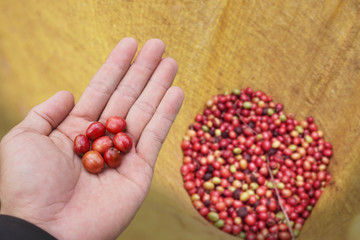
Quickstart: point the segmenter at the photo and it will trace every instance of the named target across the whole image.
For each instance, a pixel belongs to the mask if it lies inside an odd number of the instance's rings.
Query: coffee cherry
[[[113,139],[114,144],[116,148],[120,150],[121,152],[125,153],[129,152],[132,147],[133,144],[131,138],[126,134],[122,132],[116,134]]]
[[[93,141],[94,140],[104,135],[106,130],[105,126],[102,123],[98,122],[94,122],[90,124],[86,131],[86,135],[89,139]]]
[[[74,149],[75,153],[81,156],[85,153],[90,150],[90,143],[88,137],[82,134],[79,134],[74,140]]]
[[[111,133],[116,134],[120,132],[123,132],[126,128],[126,121],[122,118],[118,116],[111,116],[113,117],[109,117],[106,122],[106,127],[107,131]]]
[[[103,154],[105,151],[113,146],[113,142],[109,136],[102,136],[94,141],[92,145],[92,150],[98,151],[99,153]]]
[[[82,158],[82,163],[85,169],[90,172],[93,173],[97,173],[101,172],[105,165],[105,163],[103,158],[99,152],[95,151],[87,151]]]
[[[104,153],[104,159],[107,165],[111,168],[116,168],[120,166],[121,162],[121,155],[119,150],[115,148],[108,148]]]

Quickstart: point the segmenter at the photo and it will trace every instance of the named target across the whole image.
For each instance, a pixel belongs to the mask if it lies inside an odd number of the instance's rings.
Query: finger
[[[110,54],[108,58],[104,64],[94,76],[80,98],[71,114],[73,116],[80,117],[89,121],[97,120],[102,112],[112,94],[127,71],[131,64],[132,59],[134,58],[137,48],[136,40],[129,38],[125,38],[120,41]]]
[[[130,109],[126,118],[126,121],[132,124],[128,124],[128,130],[131,134],[134,140],[134,145],[136,142],[139,138],[141,133],[155,112],[161,100],[172,83],[176,74],[177,70],[177,64],[175,60],[171,58],[166,58],[161,61],[144,90],[136,101]]]
[[[36,106],[31,110],[27,116],[17,127],[24,128],[28,130],[35,131],[41,134],[45,135],[49,135],[53,129],[55,129],[66,117],[73,108],[74,106],[74,99],[73,95],[69,92],[65,91],[60,91],[54,95],[44,102]]]
[[[178,87],[171,87],[166,93],[154,115],[145,128],[142,133],[136,148],[137,153],[147,162],[148,162],[150,166],[154,167],[157,156],[165,139],[170,128],[179,110],[183,101],[184,95],[183,91]]]
[[[124,117],[126,116],[130,108],[136,100],[149,80],[154,71],[158,65],[160,61],[164,51],[165,47],[164,43],[158,39],[152,39],[147,41],[139,53],[135,60],[112,96],[102,114],[101,119],[106,119],[109,117],[114,115]]]

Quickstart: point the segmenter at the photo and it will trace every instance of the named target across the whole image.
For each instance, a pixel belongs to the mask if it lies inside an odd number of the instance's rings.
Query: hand
[[[177,71],[177,63],[171,58],[161,59],[164,51],[164,43],[158,39],[148,40],[132,64],[137,48],[136,40],[125,37],[113,50],[105,63],[95,75],[75,106],[72,94],[65,91],[59,92],[41,104],[33,108],[25,119],[8,133],[1,141],[0,156],[0,183],[1,213],[24,219],[38,226],[59,239],[114,239],[125,229],[139,208],[149,190],[156,158],[183,100],[183,91],[177,87],[170,87]],[[80,157],[73,153],[73,140],[78,134],[83,133],[91,122],[99,120],[104,123],[107,118],[115,115],[125,117],[128,124],[127,130],[134,143],[132,150],[123,157],[121,166],[117,169],[106,169],[98,174],[91,174],[83,168]]]

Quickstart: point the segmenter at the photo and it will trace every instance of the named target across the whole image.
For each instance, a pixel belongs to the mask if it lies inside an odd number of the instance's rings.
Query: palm
[[[146,44],[133,64],[129,69],[131,60],[136,51],[136,45],[133,40],[125,39],[115,49],[104,66],[97,73],[77,105],[73,108],[69,94],[64,92],[58,94],[56,99],[38,106],[28,118],[40,118],[32,122],[26,120],[13,129],[3,140],[1,146],[1,189],[2,213],[21,217],[41,227],[58,238],[67,239],[114,239],[128,224],[142,203],[150,186],[156,156],[182,101],[182,92],[175,88],[169,88],[176,71],[176,63],[170,59],[164,59],[160,61],[163,50],[162,43],[154,40]],[[134,142],[134,148],[123,157],[121,166],[116,169],[105,169],[101,174],[90,174],[82,167],[81,160],[73,151],[73,140],[76,135],[83,133],[91,121],[99,120],[103,122],[110,115],[126,116],[128,123],[128,132]],[[129,80],[139,82],[130,87]],[[100,83],[105,78],[109,82],[100,84]],[[119,59],[119,54],[125,55]]]

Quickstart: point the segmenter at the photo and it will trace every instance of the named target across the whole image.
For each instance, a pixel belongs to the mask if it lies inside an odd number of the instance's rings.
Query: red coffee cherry
[[[106,122],[106,127],[107,131],[111,133],[116,134],[120,132],[123,132],[126,128],[126,121],[122,118],[118,116],[111,116],[113,117],[109,117]]]
[[[92,150],[98,151],[99,153],[103,154],[105,151],[113,146],[113,142],[109,136],[102,136],[94,141],[92,145]]]
[[[85,153],[90,150],[90,143],[88,137],[82,134],[79,134],[74,140],[74,150],[77,155],[81,156]]]
[[[90,124],[86,131],[86,135],[89,139],[93,141],[94,140],[104,135],[106,130],[105,126],[102,123],[98,122],[94,122]]]
[[[126,134],[122,132],[116,134],[113,139],[114,144],[116,148],[120,150],[120,151],[125,153],[129,152],[132,147],[133,144],[131,138]]]
[[[120,166],[121,162],[121,154],[119,150],[115,148],[108,148],[104,153],[104,159],[107,165],[111,168],[116,168]]]
[[[103,158],[99,152],[95,151],[88,151],[87,154],[86,152],[82,158],[82,163],[86,170],[92,173],[97,173],[101,172],[105,165],[104,159]]]

